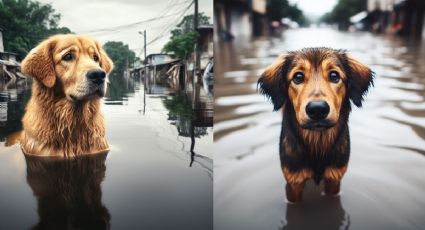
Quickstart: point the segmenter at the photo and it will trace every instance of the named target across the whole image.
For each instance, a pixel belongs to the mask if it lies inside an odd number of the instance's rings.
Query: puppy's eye
[[[335,71],[331,71],[329,74],[329,80],[333,83],[338,83],[340,79],[340,78],[339,74]]]
[[[65,61],[71,61],[75,58],[74,57],[72,53],[68,53],[66,54],[61,58]]]
[[[95,62],[99,62],[99,58],[98,55],[94,54],[93,57],[93,59]]]
[[[300,84],[304,82],[304,78],[305,78],[303,73],[301,72],[296,72],[293,77],[292,80],[295,84]]]

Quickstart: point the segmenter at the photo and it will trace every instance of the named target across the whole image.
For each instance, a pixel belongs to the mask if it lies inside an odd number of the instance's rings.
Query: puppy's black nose
[[[100,84],[104,83],[106,75],[106,73],[102,70],[91,70],[87,72],[86,77],[92,82],[96,84]]]
[[[318,120],[322,120],[327,117],[328,113],[329,113],[330,109],[329,105],[324,101],[311,101],[313,102],[309,102],[306,107],[306,112],[309,117],[313,120],[320,121]]]

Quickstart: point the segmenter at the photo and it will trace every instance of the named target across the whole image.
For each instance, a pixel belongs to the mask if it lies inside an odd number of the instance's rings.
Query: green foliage
[[[321,21],[328,23],[337,23],[340,29],[346,30],[350,24],[349,19],[352,16],[358,13],[367,9],[367,0],[339,0],[337,4],[333,9],[332,11],[324,15],[321,19]]]
[[[176,27],[175,29],[171,31],[172,37],[173,39],[173,37],[181,35],[194,31],[194,15],[186,15],[182,20]],[[203,13],[199,13],[198,16],[198,25],[208,25],[209,23],[210,17],[207,16]]]
[[[308,24],[308,21],[296,4],[293,5],[289,4],[288,0],[269,0],[267,6],[267,11],[271,20],[275,21],[279,21],[283,18],[287,17],[294,21],[298,23],[299,25],[304,26]]]
[[[61,33],[72,33],[67,27],[58,27],[58,23],[60,19],[60,14],[57,14],[50,4],[43,4],[36,1],[26,0],[0,0],[0,28],[2,29],[5,51],[17,53],[19,59],[24,58],[27,53],[42,40],[54,34]]]
[[[104,44],[103,48],[114,63],[114,69],[111,75],[116,76],[122,76],[126,68],[127,62],[128,60],[128,64],[131,68],[136,59],[136,55],[133,51],[129,49],[128,45],[127,45],[122,42],[113,41],[109,41]]]
[[[182,119],[189,120],[195,119],[194,118],[194,113],[193,111],[191,102],[186,95],[183,95],[179,94],[175,96],[170,98],[166,98],[162,101],[167,110],[169,110],[171,116],[174,117],[178,117]]]
[[[198,37],[198,33],[196,32],[190,32],[185,34],[174,36],[168,43],[167,42],[163,48],[163,52],[169,53],[173,53],[178,58],[183,59],[187,58],[189,54],[191,54],[194,50],[194,46],[196,42]]]
[[[183,18],[181,22],[177,25],[175,29],[171,31],[172,37],[171,35],[170,41],[165,44],[162,50],[162,52],[174,54],[177,58],[184,59],[188,58],[189,55],[194,51],[194,47],[197,41],[198,33],[194,29],[194,22],[193,24],[194,15],[188,15]],[[209,24],[209,17],[204,15],[203,13],[199,13],[198,22],[199,25],[205,25]]]

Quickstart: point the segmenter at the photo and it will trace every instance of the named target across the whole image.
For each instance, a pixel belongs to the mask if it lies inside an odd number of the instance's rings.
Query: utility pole
[[[194,71],[192,82],[192,91],[193,89],[192,95],[193,99],[192,100],[192,108],[194,109],[196,105],[196,97],[197,99],[196,90],[196,84],[198,76],[199,64],[199,58],[198,45],[198,41],[195,42],[194,53]],[[194,32],[197,32],[198,26],[198,0],[194,0]]]
[[[195,7],[194,12],[194,26],[195,32],[198,26],[198,0],[194,0],[194,9]]]
[[[147,59],[146,61],[147,56],[146,43],[146,30],[143,31],[144,41],[144,63],[142,64],[148,64],[146,63]],[[144,86],[146,92],[147,86],[147,73],[148,69],[145,65],[144,70]],[[139,34],[142,34],[141,30],[140,32],[139,30]]]
[[[194,30],[196,33],[199,25],[199,21],[198,4],[198,0],[194,0]],[[198,42],[196,42],[195,45],[195,70],[198,70],[199,68],[199,55],[198,46]]]
[[[145,29],[143,33],[144,35],[144,58],[146,61],[146,55],[147,57],[146,50],[146,31]]]

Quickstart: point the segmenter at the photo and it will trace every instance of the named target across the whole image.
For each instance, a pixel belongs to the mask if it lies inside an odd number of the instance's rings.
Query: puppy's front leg
[[[302,199],[303,187],[304,189],[305,182],[304,182],[300,184],[291,183],[287,183],[286,186],[286,196],[288,201],[296,203],[296,202],[300,202]]]
[[[347,169],[347,165],[345,165],[341,167],[328,167],[324,172],[324,177],[325,185],[324,187],[326,196],[327,195],[337,195],[340,191],[340,182]]]
[[[287,182],[286,187],[286,196],[288,201],[293,202],[298,202],[302,200],[302,196],[303,190],[305,183],[308,179],[312,178],[313,174],[312,170],[307,169],[303,169],[292,171],[287,168],[288,167],[283,166],[282,169],[284,175]]]

